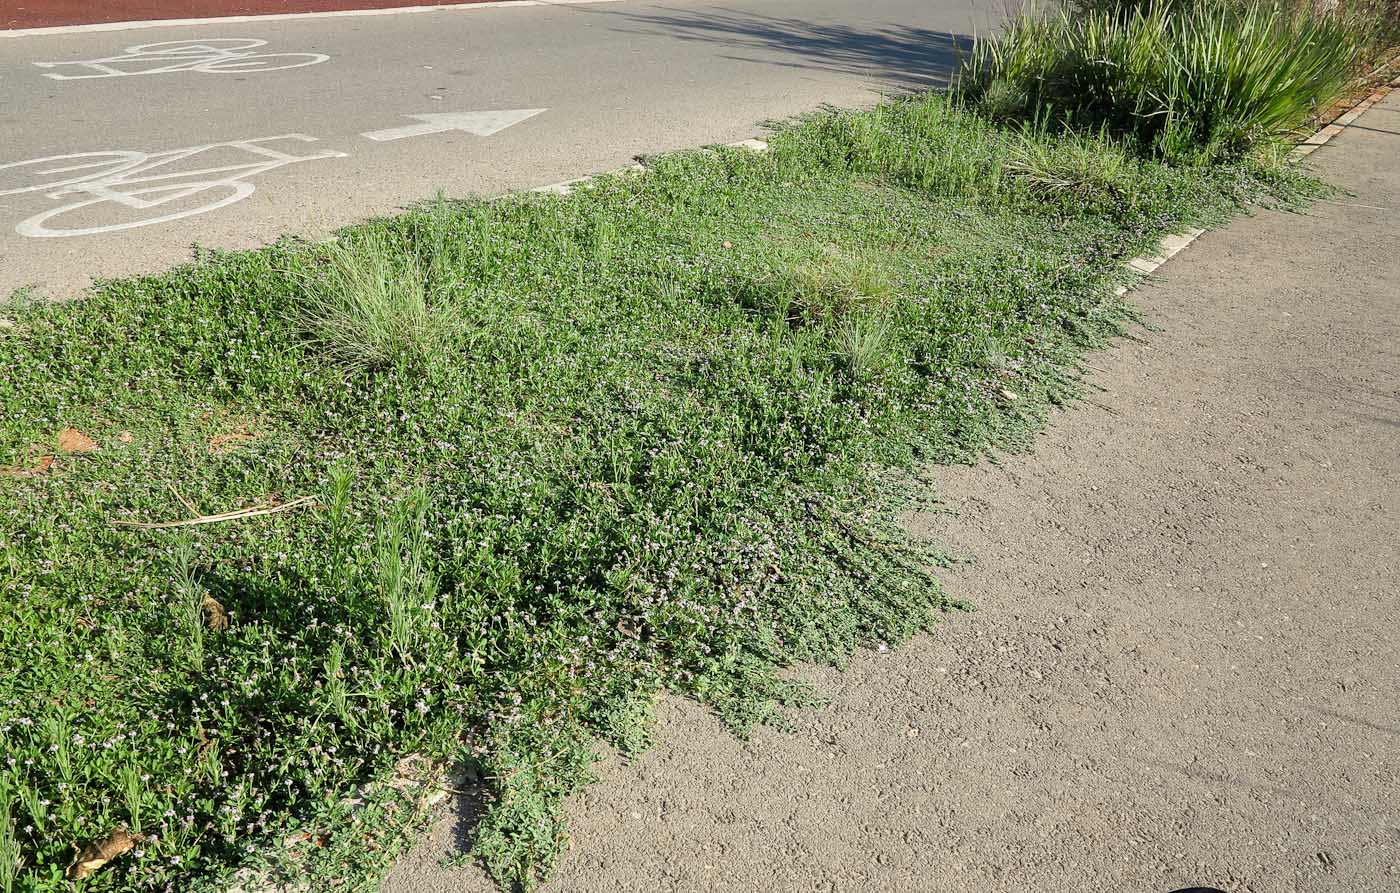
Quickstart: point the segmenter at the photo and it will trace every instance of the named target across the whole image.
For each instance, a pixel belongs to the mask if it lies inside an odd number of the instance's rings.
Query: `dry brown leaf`
[[[212,629],[218,631],[226,630],[229,626],[229,618],[222,604],[211,596],[206,595],[203,600],[202,605],[207,625]]]
[[[289,848],[308,841],[312,839],[312,835],[305,831],[297,831],[287,836],[283,842],[284,847]]]
[[[134,440],[134,435],[129,431],[124,430],[117,435],[117,439],[124,444],[131,444]]]
[[[75,453],[80,452],[90,452],[98,449],[98,444],[94,440],[75,428],[66,428],[59,432],[57,440],[58,448],[61,452]]]
[[[22,478],[33,477],[45,474],[49,471],[55,460],[54,455],[38,455],[30,465],[6,468],[0,471],[0,476]]]
[[[81,849],[66,872],[67,879],[75,881],[83,879],[100,869],[109,862],[123,855],[133,848],[140,838],[129,833],[126,829],[118,828],[112,831],[104,838],[90,842]]]

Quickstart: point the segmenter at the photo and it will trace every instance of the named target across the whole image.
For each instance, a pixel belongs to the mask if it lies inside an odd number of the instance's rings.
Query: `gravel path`
[[[1326,176],[1356,192],[1301,216],[1266,211],[1203,237],[1135,295],[1153,330],[1096,357],[1094,403],[1060,415],[1031,456],[937,473],[946,511],[909,518],[913,530],[974,560],[944,575],[951,590],[980,606],[899,651],[860,654],[844,672],[809,671],[832,705],[798,715],[794,731],[763,730],[741,743],[692,702],[665,701],[655,747],[634,762],[605,758],[596,784],[573,805],[574,842],[547,891],[1165,891],[1200,883],[1235,891],[1400,891],[1400,614],[1395,585],[1400,559],[1400,155],[1400,91],[1311,158]],[[468,821],[448,815],[384,883],[386,893],[491,890],[479,870],[440,867],[470,832]]]

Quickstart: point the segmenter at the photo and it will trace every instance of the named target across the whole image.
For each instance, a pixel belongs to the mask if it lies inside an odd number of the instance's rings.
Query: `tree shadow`
[[[617,12],[612,13],[635,24],[633,29],[617,29],[627,33],[723,44],[733,51],[720,56],[729,60],[811,70],[830,71],[867,76],[884,82],[899,90],[924,90],[948,87],[973,43],[971,36],[917,26],[884,26],[867,29],[839,23],[821,23],[798,19],[711,8],[703,11]]]

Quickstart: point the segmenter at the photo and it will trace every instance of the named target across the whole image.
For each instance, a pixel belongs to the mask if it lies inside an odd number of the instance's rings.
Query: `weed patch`
[[[595,741],[643,747],[655,694],[667,688],[707,703],[739,733],[811,698],[777,673],[795,661],[841,662],[860,645],[908,640],[953,605],[928,572],[942,557],[914,549],[891,520],[910,492],[890,470],[1025,447],[1050,408],[1075,397],[1078,357],[1117,331],[1130,312],[1114,294],[1124,261],[1169,231],[1221,219],[1248,201],[1303,195],[1308,181],[1254,159],[1186,168],[1141,159],[1111,135],[1066,135],[1001,127],[936,95],[857,112],[830,111],[779,130],[768,153],[715,149],[652,158],[649,174],[606,177],[572,195],[432,203],[405,215],[349,228],[331,246],[286,242],[258,252],[211,253],[164,275],[110,282],[79,303],[21,308],[0,344],[0,466],[42,470],[0,478],[0,890],[64,891],[75,851],[122,833],[131,844],[81,880],[84,891],[147,891],[212,887],[314,816],[340,815],[339,797],[412,753],[475,761],[492,795],[474,850],[501,881],[529,886],[548,869],[563,840],[562,801],[585,783]],[[373,863],[363,818],[348,818],[309,862],[324,890]],[[298,501],[299,509],[154,530],[113,522],[159,523]],[[48,446],[66,428],[82,434],[91,449],[54,453]],[[257,433],[210,448],[249,418]]]

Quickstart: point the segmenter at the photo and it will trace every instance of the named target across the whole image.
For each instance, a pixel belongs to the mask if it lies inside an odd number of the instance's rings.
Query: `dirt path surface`
[[[486,0],[101,0],[19,0],[0,13],[0,29],[31,28],[85,24],[251,15],[258,15],[467,4]]]
[[[572,812],[574,841],[548,891],[1168,891],[1196,883],[1237,891],[1400,891],[1400,613],[1395,586],[1400,559],[1400,333],[1400,93],[1393,94],[1312,158],[1327,177],[1358,193],[1300,216],[1266,211],[1204,236],[1135,296],[1154,331],[1095,357],[1095,402],[1059,416],[1032,456],[937,473],[947,511],[910,518],[914,531],[975,560],[944,575],[951,591],[977,603],[980,613],[952,617],[936,635],[887,654],[861,653],[846,671],[809,673],[833,704],[797,716],[793,731],[763,730],[741,743],[692,702],[664,702],[654,748],[631,763],[610,756]],[[491,890],[479,870],[441,867],[471,833],[468,819],[448,815],[383,885],[386,893]]]

